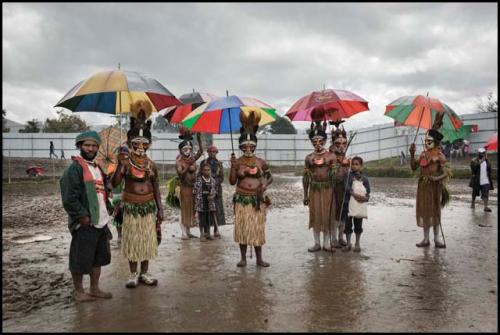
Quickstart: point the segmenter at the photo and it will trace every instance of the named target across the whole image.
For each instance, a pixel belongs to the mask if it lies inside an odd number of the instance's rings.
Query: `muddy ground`
[[[494,212],[485,214],[479,201],[475,210],[470,209],[470,191],[465,180],[452,180],[450,184],[451,202],[441,213],[447,249],[416,248],[415,243],[421,240],[422,230],[416,226],[414,216],[416,179],[371,178],[372,194],[368,209],[369,217],[363,224],[362,253],[325,252],[309,253],[306,248],[312,245],[312,233],[307,229],[308,211],[302,204],[301,179],[290,174],[275,175],[275,183],[268,189],[273,205],[268,213],[264,258],[272,264],[270,268],[256,268],[254,254],[246,268],[236,268],[240,253],[232,238],[233,228],[231,224],[221,227],[222,239],[203,243],[196,239],[180,241],[179,210],[167,209],[159,255],[151,264],[150,270],[159,280],[158,288],[141,286],[127,290],[124,285],[128,274],[127,263],[120,254],[116,241],[112,241],[112,263],[102,269],[101,288],[113,292],[113,299],[77,304],[71,298],[72,287],[71,276],[67,268],[70,238],[57,184],[50,182],[19,182],[3,185],[3,265],[2,269],[3,297],[3,330],[8,331],[186,331],[190,332],[231,331],[452,331],[497,332],[498,292],[497,190],[491,194],[490,204]],[[227,222],[232,223],[232,211],[229,199],[233,188],[224,184]],[[31,235],[51,236],[51,240],[20,244],[15,241]],[[83,286],[89,286],[87,275]]]

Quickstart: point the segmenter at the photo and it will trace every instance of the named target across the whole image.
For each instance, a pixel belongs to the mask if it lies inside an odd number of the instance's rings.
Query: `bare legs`
[[[269,267],[270,265],[269,263],[264,261],[262,258],[262,246],[255,246],[254,249],[255,249],[256,257],[256,261],[257,266],[265,267]],[[237,264],[238,267],[245,267],[246,265],[246,259],[247,245],[241,244],[239,244],[240,248],[241,260]]]

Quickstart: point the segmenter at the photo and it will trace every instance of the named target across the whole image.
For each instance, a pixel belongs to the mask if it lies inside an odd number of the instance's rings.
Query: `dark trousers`
[[[354,226],[354,233],[356,234],[360,234],[363,232],[362,225],[362,218],[357,218],[351,217],[349,216],[346,221],[344,232],[346,234],[352,234],[353,230],[353,224]]]
[[[111,232],[107,226],[103,228],[99,229],[92,226],[81,226],[72,232],[72,238],[70,246],[69,259],[69,268],[72,273],[83,274],[89,274],[92,267],[99,267],[110,264],[111,259],[110,244],[109,242],[112,238]]]
[[[202,229],[204,234],[209,234],[210,230],[210,225],[214,225],[215,216],[215,212],[213,211],[207,211],[203,212],[198,212],[199,221],[200,227],[200,229]]]
[[[216,218],[218,226],[221,226],[226,224],[225,219],[224,207],[222,195],[222,187],[220,184],[218,187],[217,194],[214,200],[215,201],[216,209]]]

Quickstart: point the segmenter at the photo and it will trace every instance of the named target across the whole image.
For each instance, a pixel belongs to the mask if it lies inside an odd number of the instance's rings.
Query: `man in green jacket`
[[[72,235],[69,257],[69,268],[71,272],[75,291],[74,295],[75,301],[91,301],[100,298],[108,299],[112,297],[112,293],[100,291],[99,280],[102,266],[109,264],[111,260],[110,245],[111,233],[107,225],[111,221],[110,212],[110,206],[107,193],[105,175],[95,161],[97,153],[101,140],[98,134],[94,131],[87,131],[78,135],[75,142],[77,147],[80,151],[80,155],[70,157],[73,162],[64,172],[60,180],[60,186],[63,205],[69,217],[69,229]],[[90,289],[88,293],[83,288],[83,274],[90,274]]]

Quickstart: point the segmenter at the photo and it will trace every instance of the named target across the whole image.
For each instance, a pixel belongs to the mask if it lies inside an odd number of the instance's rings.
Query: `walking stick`
[[[439,224],[441,232],[443,239],[443,243],[446,248],[446,244],[444,235],[442,227],[442,223]]]

